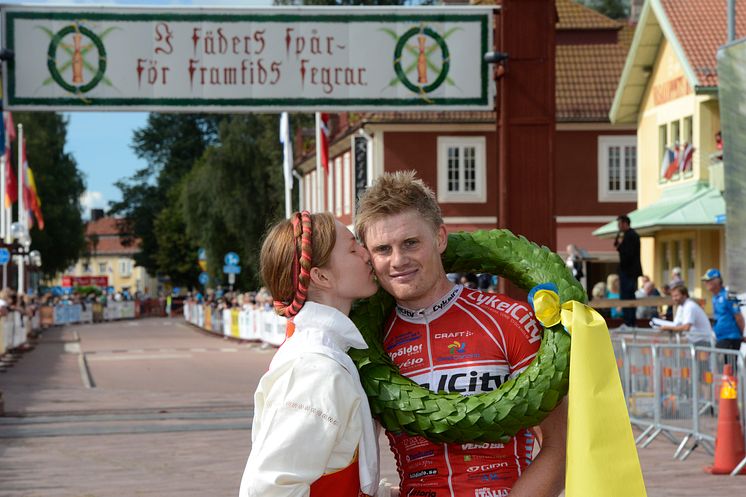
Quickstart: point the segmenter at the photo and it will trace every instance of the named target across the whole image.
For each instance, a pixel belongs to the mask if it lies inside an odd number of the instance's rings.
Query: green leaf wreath
[[[433,441],[454,442],[486,442],[505,441],[524,428],[538,425],[561,400],[568,390],[570,339],[561,324],[545,329],[537,356],[524,372],[503,384],[495,391],[465,397],[457,393],[435,393],[402,376],[383,348],[381,335],[385,321],[394,308],[394,299],[382,290],[375,295],[358,303],[350,315],[370,347],[366,350],[351,349],[350,354],[359,369],[363,387],[368,396],[372,412],[387,430],[421,435]],[[484,272],[501,275],[527,291],[538,284],[551,282],[558,286],[561,303],[570,300],[586,301],[586,295],[580,284],[575,280],[562,259],[548,248],[539,246],[504,229],[450,234],[447,249],[442,258],[447,272]]]

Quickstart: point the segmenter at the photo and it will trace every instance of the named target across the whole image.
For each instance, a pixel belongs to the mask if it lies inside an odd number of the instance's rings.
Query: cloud
[[[96,208],[106,208],[106,202],[102,193],[97,191],[85,191],[80,197],[80,203],[84,213],[84,217],[88,217],[91,209]]]

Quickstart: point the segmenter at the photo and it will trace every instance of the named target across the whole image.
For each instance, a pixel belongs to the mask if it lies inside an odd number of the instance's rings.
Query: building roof
[[[658,0],[663,8],[674,34],[695,74],[696,80],[692,86],[716,87],[718,83],[716,54],[719,48],[727,42],[727,0]],[[746,0],[737,1],[735,25],[736,31],[736,38],[746,35]]]
[[[117,224],[123,219],[112,217],[104,217],[87,223],[85,233],[86,239],[90,245],[91,236],[96,235],[98,239],[95,247],[91,246],[90,249],[91,253],[95,252],[98,255],[108,255],[133,254],[139,252],[139,244],[137,239],[134,243],[125,245],[123,242],[126,237],[121,235]]]
[[[555,5],[559,19],[556,28],[561,30],[598,29],[619,29],[623,24],[607,17],[600,13],[592,9],[580,4],[573,0],[556,0]]]
[[[711,227],[717,225],[717,218],[725,214],[725,202],[720,191],[705,182],[695,182],[668,188],[664,190],[660,199],[654,203],[629,213],[632,227],[641,235],[649,235],[661,229],[677,229],[697,227]],[[616,235],[618,228],[615,220],[594,231],[593,235],[605,238],[610,238]]]
[[[664,38],[669,42],[681,64],[689,84],[696,93],[706,93],[714,91],[718,84],[716,55],[718,50],[727,40],[727,0],[646,0],[616,92],[610,113],[610,121],[636,123],[641,102],[658,55],[659,49]],[[738,0],[736,11],[736,37],[746,35],[746,0]]]
[[[634,29],[628,26],[620,29],[618,25],[618,43],[582,44],[561,44],[556,47],[556,116],[557,122],[598,121],[608,122],[611,106],[625,61]]]

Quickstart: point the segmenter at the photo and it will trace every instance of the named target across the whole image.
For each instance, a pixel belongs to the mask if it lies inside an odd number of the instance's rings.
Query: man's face
[[[630,227],[628,223],[623,220],[619,220],[617,221],[618,229],[619,231],[626,232],[629,228]]]
[[[398,303],[408,308],[417,309],[426,307],[440,297],[441,289],[437,284],[446,277],[440,257],[447,245],[447,232],[442,224],[435,232],[430,223],[414,210],[409,210],[383,219],[370,224],[365,233],[366,245],[371,255],[371,261],[381,286],[396,298]]]
[[[718,293],[720,290],[721,284],[720,279],[716,278],[710,280],[704,281],[704,285],[708,291],[714,294],[714,293]]]
[[[671,296],[673,301],[675,305],[682,305],[685,301],[687,297],[679,290],[674,288],[671,292]]]

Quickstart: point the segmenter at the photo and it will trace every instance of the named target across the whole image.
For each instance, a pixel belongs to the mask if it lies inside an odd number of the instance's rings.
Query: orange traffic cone
[[[739,419],[737,399],[737,388],[736,381],[732,374],[732,368],[731,364],[725,364],[723,372],[723,382],[720,395],[717,435],[715,445],[715,454],[714,465],[704,468],[706,472],[713,474],[730,474],[745,456],[744,439]],[[746,469],[739,474],[746,474]]]

